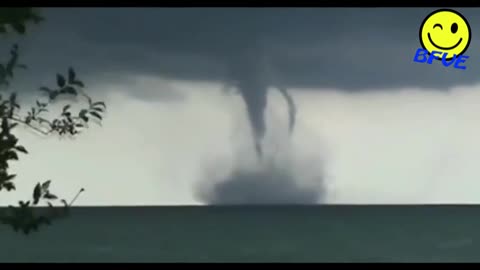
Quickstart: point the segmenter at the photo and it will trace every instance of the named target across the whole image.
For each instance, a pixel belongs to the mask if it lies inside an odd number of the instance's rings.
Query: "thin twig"
[[[70,207],[75,201],[81,193],[85,191],[84,187],[83,189],[82,187],[80,190],[68,205]]]
[[[14,117],[9,117],[9,119],[25,125],[44,135],[48,135],[50,134],[52,130],[46,131],[43,130],[32,125],[21,119]]]

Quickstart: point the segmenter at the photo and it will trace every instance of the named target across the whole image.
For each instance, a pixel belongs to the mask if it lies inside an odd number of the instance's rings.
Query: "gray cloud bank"
[[[43,10],[46,21],[20,42],[25,53],[26,61],[36,67],[34,76],[42,77],[67,65],[73,65],[98,80],[106,73],[141,74],[155,75],[184,80],[224,81],[228,79],[230,66],[238,62],[238,56],[255,46],[261,54],[267,55],[271,66],[286,88],[332,88],[349,91],[412,87],[419,87],[445,89],[458,84],[471,84],[478,81],[475,71],[480,68],[479,62],[474,60],[480,56],[477,52],[479,41],[475,26],[480,24],[480,8],[457,9],[468,18],[472,27],[473,39],[467,54],[471,57],[466,71],[445,68],[439,65],[423,65],[412,62],[415,51],[419,46],[418,35],[419,25],[432,8],[394,8],[390,9],[342,8],[208,8],[57,8]],[[143,93],[135,93],[141,97]]]
[[[223,81],[227,79],[230,67],[238,62],[238,57],[255,48],[259,56],[268,56],[270,65],[286,87],[328,88],[343,89],[349,91],[372,89],[409,87],[414,86],[444,89],[459,83],[468,84],[478,81],[475,72],[480,66],[474,59],[480,56],[477,52],[478,40],[475,28],[480,22],[480,9],[457,9],[469,19],[473,33],[473,40],[467,54],[471,57],[466,71],[445,68],[439,65],[430,66],[413,63],[413,55],[419,46],[418,29],[423,19],[432,9],[397,8],[393,9],[325,8],[267,8],[263,9],[247,8],[198,8],[176,9],[162,8],[136,9],[119,8],[115,9],[50,9],[45,12],[50,21],[47,22],[52,41],[62,39],[65,44],[71,43],[60,34],[67,33],[81,40],[72,56],[80,56],[89,63],[89,68],[97,71],[118,70],[129,72],[153,73],[177,79]],[[95,44],[92,48],[82,52],[82,44]]]

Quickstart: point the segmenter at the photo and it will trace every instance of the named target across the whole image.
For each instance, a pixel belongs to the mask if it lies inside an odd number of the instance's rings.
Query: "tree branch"
[[[27,126],[44,135],[48,135],[50,134],[52,130],[46,131],[32,125],[23,120],[12,116],[12,117],[7,118],[9,119],[16,122],[23,124]]]

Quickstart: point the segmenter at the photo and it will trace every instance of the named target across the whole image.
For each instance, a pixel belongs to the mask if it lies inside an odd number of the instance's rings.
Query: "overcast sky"
[[[14,168],[18,174],[18,193],[1,195],[0,204],[7,204],[21,196],[28,196],[35,181],[53,179],[52,189],[65,196],[73,196],[80,186],[87,190],[77,202],[82,205],[203,204],[228,203],[480,203],[480,173],[477,162],[480,152],[480,66],[479,39],[474,25],[480,25],[480,9],[458,9],[470,22],[473,34],[465,70],[445,68],[439,62],[432,65],[413,63],[413,56],[419,47],[418,30],[425,16],[435,9],[422,8],[368,9],[327,8],[197,9],[142,8],[42,9],[47,21],[30,29],[26,37],[13,36],[0,45],[3,52],[13,42],[19,42],[23,60],[31,69],[22,73],[16,86],[27,100],[37,94],[34,89],[41,85],[54,83],[54,74],[74,65],[93,97],[105,100],[110,109],[102,127],[93,127],[73,141],[40,137],[24,130],[20,135],[31,154],[23,157]],[[251,126],[263,116],[267,131],[263,143],[265,154],[261,160],[255,155]],[[297,119],[293,134],[288,134],[288,106],[277,88],[286,88],[296,103]],[[264,93],[268,99],[264,115],[258,111],[255,119],[249,119],[245,97],[262,99]],[[261,106],[262,100],[250,102],[251,106]]]

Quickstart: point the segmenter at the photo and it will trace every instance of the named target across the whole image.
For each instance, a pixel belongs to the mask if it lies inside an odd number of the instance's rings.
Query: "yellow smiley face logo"
[[[429,14],[424,20],[420,27],[419,36],[422,47],[430,53],[434,51],[438,51],[444,54],[445,61],[453,59],[454,55],[459,56],[466,52],[469,46],[471,38],[471,30],[468,21],[459,13],[453,10],[447,9],[440,9]]]

